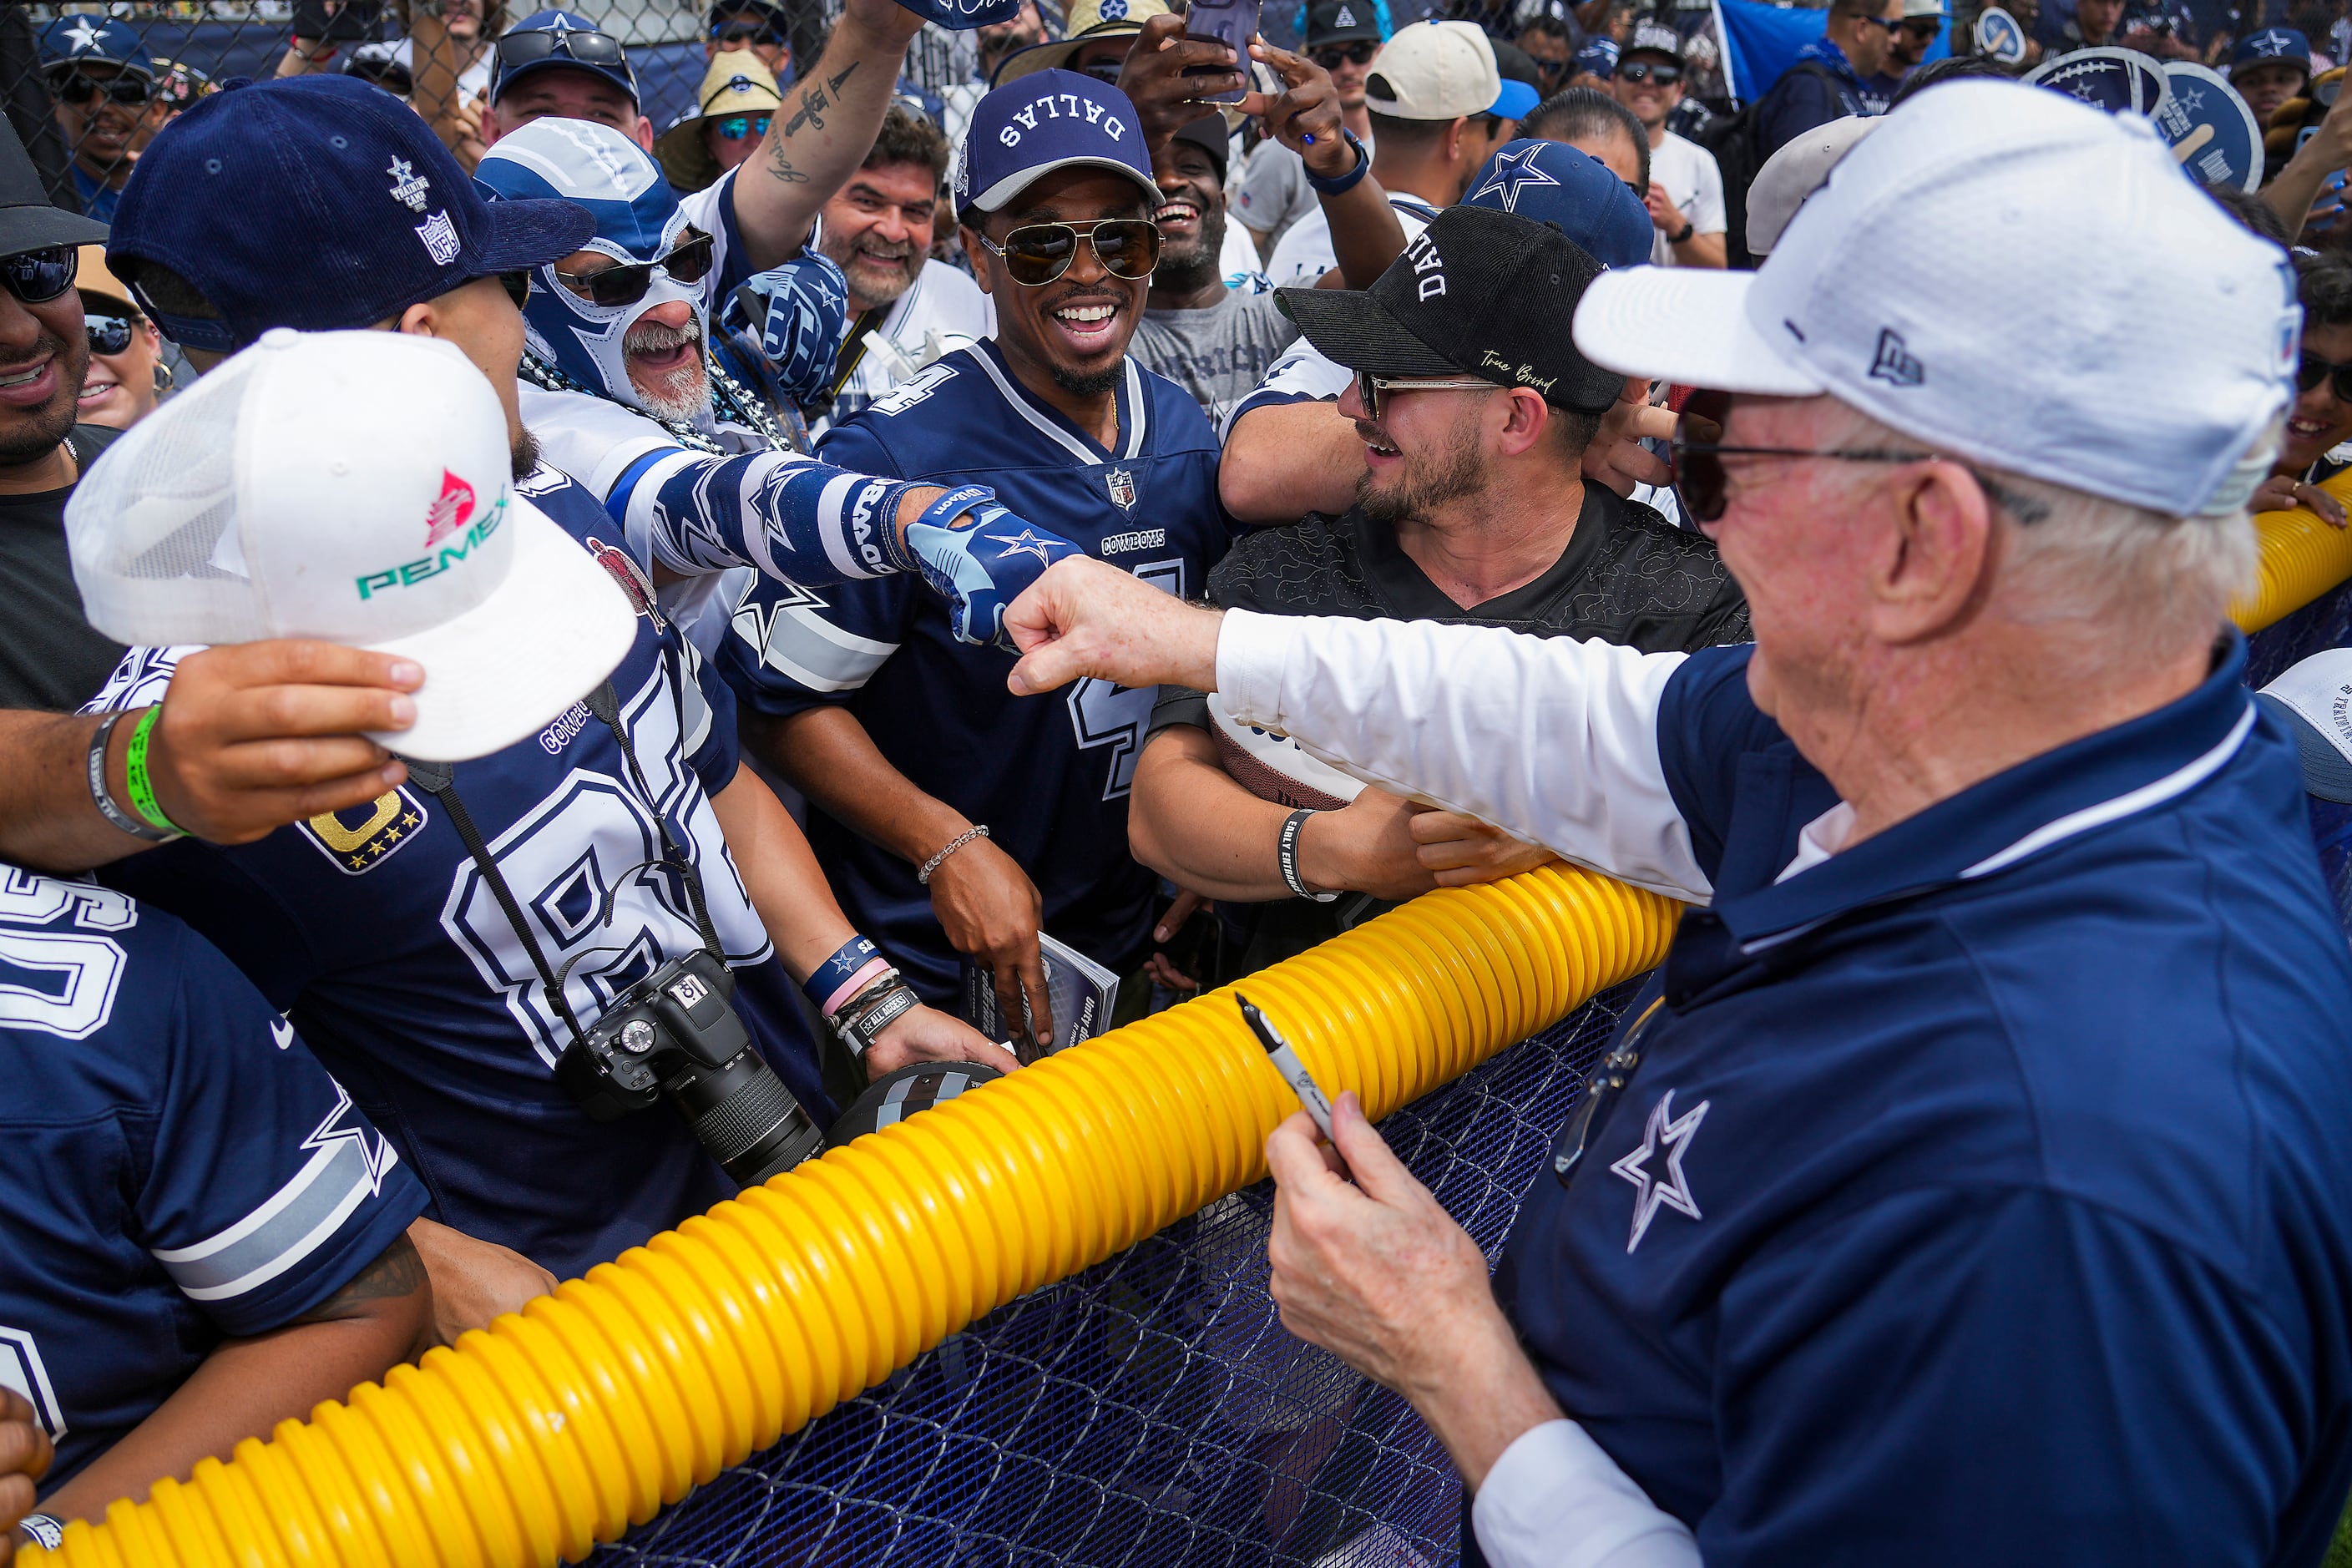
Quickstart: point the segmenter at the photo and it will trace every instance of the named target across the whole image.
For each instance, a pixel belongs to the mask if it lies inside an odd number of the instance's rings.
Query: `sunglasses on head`
[[[121,353],[131,346],[136,325],[133,320],[111,314],[85,314],[85,323],[90,352],[96,354],[110,355]]]
[[[755,115],[736,115],[725,117],[713,121],[721,138],[730,141],[740,141],[754,136],[765,137],[772,121],[772,114],[761,113]]]
[[[78,107],[88,104],[101,94],[117,103],[126,105],[145,105],[153,95],[153,84],[140,77],[127,73],[102,80],[77,71],[55,83],[55,94],[62,102]]]
[[[1618,65],[1615,74],[1618,79],[1637,84],[1651,81],[1662,86],[1675,84],[1682,79],[1683,71],[1681,66],[1662,62],[1635,61]]]
[[[580,64],[618,68],[634,81],[622,44],[609,35],[583,28],[509,32],[499,40],[496,51],[503,71],[550,58],[559,54]]]
[[[1010,231],[1001,245],[982,237],[982,245],[1001,260],[1016,284],[1040,288],[1061,278],[1073,263],[1082,239],[1089,243],[1104,272],[1127,281],[1150,278],[1160,256],[1163,237],[1155,223],[1142,219],[1106,219],[1083,226],[1059,223],[1027,225]]]
[[[653,271],[659,268],[682,285],[700,282],[713,264],[714,242],[710,235],[688,227],[673,249],[651,261],[617,264],[585,274],[557,271],[554,276],[574,294],[598,306],[612,307],[633,305],[644,298],[651,285]]]
[[[1903,452],[1871,449],[1822,449],[1752,447],[1723,444],[1719,441],[1732,402],[1732,395],[1709,389],[1691,393],[1677,420],[1670,448],[1675,491],[1685,514],[1699,523],[1720,521],[1727,508],[1728,476],[1722,458],[1731,456],[1825,458],[1843,461],[1901,463],[1930,460],[1935,454],[1921,451]]]
[[[56,299],[71,288],[78,275],[79,252],[76,247],[59,246],[22,252],[0,258],[0,285],[22,303],[37,305]]]
[[[2329,382],[2334,395],[2340,401],[2352,405],[2352,363],[2331,362],[2308,353],[2300,355],[2296,377],[2298,391],[2307,393],[2313,391],[2324,382]]]
[[[1383,377],[1363,370],[1354,372],[1355,386],[1368,419],[1376,421],[1381,418],[1385,394],[1400,392],[1464,390],[1497,390],[1500,384],[1475,377]]]
[[[1309,59],[1328,72],[1344,63],[1360,66],[1369,64],[1380,50],[1380,43],[1370,40],[1360,40],[1350,44],[1328,46],[1309,51]]]

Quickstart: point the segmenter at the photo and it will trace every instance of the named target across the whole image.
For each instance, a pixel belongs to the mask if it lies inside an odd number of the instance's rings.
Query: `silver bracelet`
[[[922,864],[918,872],[918,884],[926,886],[939,867],[952,855],[976,839],[991,837],[990,828],[983,824],[971,827],[950,841]]]
[[[1298,898],[1320,903],[1329,903],[1339,897],[1338,890],[1318,893],[1311,890],[1303,880],[1298,868],[1297,851],[1298,839],[1307,818],[1316,814],[1315,810],[1303,808],[1295,811],[1285,820],[1277,838],[1277,858],[1279,872],[1286,885]]]
[[[118,709],[107,714],[93,733],[86,756],[88,784],[94,803],[111,826],[149,844],[163,844],[184,837],[183,833],[155,827],[126,811],[111,798],[106,778],[108,752],[113,729],[133,710]]]

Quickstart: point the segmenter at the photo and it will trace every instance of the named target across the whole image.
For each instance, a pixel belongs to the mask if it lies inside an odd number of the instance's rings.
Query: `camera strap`
[[[560,975],[549,963],[534,931],[457,790],[453,765],[402,757],[412,780],[444,807],[451,823],[530,958],[550,1004],[578,1042],[586,1033],[565,996],[563,984],[572,964]],[[608,678],[583,700],[589,711],[611,731],[621,750],[631,779],[654,819],[664,852],[659,863],[680,875],[703,945],[724,965],[729,962],[709,914],[699,872],[676,838],[641,770],[626,729],[619,721],[616,694]]]

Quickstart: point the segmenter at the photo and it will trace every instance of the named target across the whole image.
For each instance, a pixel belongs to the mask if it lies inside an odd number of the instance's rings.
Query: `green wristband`
[[[131,804],[140,816],[157,828],[173,833],[185,833],[161,810],[148,773],[148,750],[151,733],[161,706],[147,708],[134,727],[128,744],[126,759],[127,784]]]

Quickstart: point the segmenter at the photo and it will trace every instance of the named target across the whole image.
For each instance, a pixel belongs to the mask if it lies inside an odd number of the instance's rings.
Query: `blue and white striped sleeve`
[[[806,457],[774,450],[722,457],[671,447],[642,455],[620,475],[604,500],[634,545],[673,571],[691,576],[750,565],[768,578],[814,585],[878,577],[911,569],[912,562],[897,546],[896,518],[910,482],[852,473]]]
[[[247,1336],[284,1325],[334,1294],[392,1245],[425,1206],[425,1193],[394,1152],[252,985],[209,942],[184,931],[176,972],[177,997],[168,1040],[156,1043],[170,1054],[137,1205],[142,1241],[182,1292],[229,1335]]]

